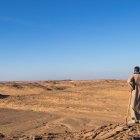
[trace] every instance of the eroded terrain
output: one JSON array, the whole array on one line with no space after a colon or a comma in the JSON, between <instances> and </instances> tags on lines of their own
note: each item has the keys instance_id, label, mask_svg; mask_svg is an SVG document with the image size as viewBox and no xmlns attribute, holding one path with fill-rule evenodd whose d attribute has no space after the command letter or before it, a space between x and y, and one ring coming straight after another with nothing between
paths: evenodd
<instances>
[{"instance_id":1,"label":"eroded terrain","mask_svg":"<svg viewBox=\"0 0 140 140\"><path fill-rule=\"evenodd\" d=\"M111 123L113 128L121 125L125 120L125 118L129 96L129 88L126 81L112 80L105 80L83 81L75 81L68 80L64 81L52 81L16 82L1 82L0 85L0 132L7 137L17 137L26 135L31 137L51 134L57 133L62 134L68 133L73 134L73 132L78 134L82 131L85 131L85 133L92 132L102 126L107 126L107 129L111 130L110 125Z\"/></svg>"}]
</instances>

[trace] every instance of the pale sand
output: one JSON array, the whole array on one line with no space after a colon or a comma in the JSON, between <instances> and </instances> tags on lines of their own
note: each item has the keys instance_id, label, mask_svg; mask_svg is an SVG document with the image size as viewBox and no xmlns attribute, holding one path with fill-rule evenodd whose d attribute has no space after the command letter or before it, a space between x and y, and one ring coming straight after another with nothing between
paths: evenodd
<instances>
[{"instance_id":1,"label":"pale sand","mask_svg":"<svg viewBox=\"0 0 140 140\"><path fill-rule=\"evenodd\" d=\"M10 82L0 83L0 109L0 132L9 137L26 135L31 137L37 135L43 135L48 136L47 133L63 133L56 137L62 139L66 136L73 135L73 133L68 134L64 132L79 132L83 130L91 139L91 132L93 135L93 128L95 132L98 127L106 125L106 129L103 127L98 130L102 129L105 133L113 130L112 134L116 130L112 127L118 127L118 123L122 123L125 121L125 117L126 113L129 96L129 89L126 81L110 80L96 80L94 81L57 81L35 82ZM80 133L76 133L75 138L74 137L71 139L78 139ZM109 124L113 124L111 128ZM55 136L52 134L53 135L55 140Z\"/></svg>"}]
</instances>

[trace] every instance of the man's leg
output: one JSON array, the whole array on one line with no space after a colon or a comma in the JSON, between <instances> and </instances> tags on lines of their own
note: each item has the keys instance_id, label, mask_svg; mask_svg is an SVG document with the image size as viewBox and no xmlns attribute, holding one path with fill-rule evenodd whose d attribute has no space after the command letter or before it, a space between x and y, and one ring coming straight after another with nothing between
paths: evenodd
<instances>
[{"instance_id":1,"label":"man's leg","mask_svg":"<svg viewBox=\"0 0 140 140\"><path fill-rule=\"evenodd\" d=\"M140 122L140 114L136 112L135 112L137 120L139 120Z\"/></svg>"},{"instance_id":2,"label":"man's leg","mask_svg":"<svg viewBox=\"0 0 140 140\"><path fill-rule=\"evenodd\" d=\"M137 120L136 111L133 109L135 105L136 95L135 93L131 93L132 95L130 107L131 120L135 122L137 122Z\"/></svg>"},{"instance_id":3,"label":"man's leg","mask_svg":"<svg viewBox=\"0 0 140 140\"><path fill-rule=\"evenodd\" d=\"M133 109L131 105L130 108L131 119L135 121L136 123L138 120L136 114L136 113Z\"/></svg>"}]
</instances>

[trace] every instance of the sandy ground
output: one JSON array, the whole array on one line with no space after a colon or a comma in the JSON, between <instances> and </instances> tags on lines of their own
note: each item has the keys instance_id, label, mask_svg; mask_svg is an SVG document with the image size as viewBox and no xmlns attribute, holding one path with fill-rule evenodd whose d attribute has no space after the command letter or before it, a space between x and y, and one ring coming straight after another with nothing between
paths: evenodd
<instances>
[{"instance_id":1,"label":"sandy ground","mask_svg":"<svg viewBox=\"0 0 140 140\"><path fill-rule=\"evenodd\" d=\"M105 133L109 132L112 133L116 132L116 128L121 128L120 132L124 132L124 128L126 133L132 129L139 128L139 125L135 126L132 126L132 128L126 128L123 123L125 119L126 112L129 96L129 88L126 81L112 80L97 80L93 81L50 81L38 82L40 81L32 82L1 82L0 85L0 132L6 136L10 138L12 137L17 138L25 135L31 137L38 136L42 136L42 138L51 140L54 139L66 139L66 137L73 137L70 139L85 139L85 133L89 139L104 139L100 137L105 134L100 133L103 131ZM102 130L97 135L93 138L93 133Z\"/></svg>"}]
</instances>

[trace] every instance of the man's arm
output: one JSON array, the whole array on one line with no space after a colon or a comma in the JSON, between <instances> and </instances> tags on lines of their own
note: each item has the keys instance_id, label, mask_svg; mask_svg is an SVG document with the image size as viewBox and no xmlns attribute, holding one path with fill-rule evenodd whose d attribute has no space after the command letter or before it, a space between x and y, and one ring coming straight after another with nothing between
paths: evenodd
<instances>
[{"instance_id":1,"label":"man's arm","mask_svg":"<svg viewBox=\"0 0 140 140\"><path fill-rule=\"evenodd\" d=\"M133 74L131 77L130 75L130 77L127 81L129 85L131 93L134 89L135 91L135 82Z\"/></svg>"}]
</instances>

